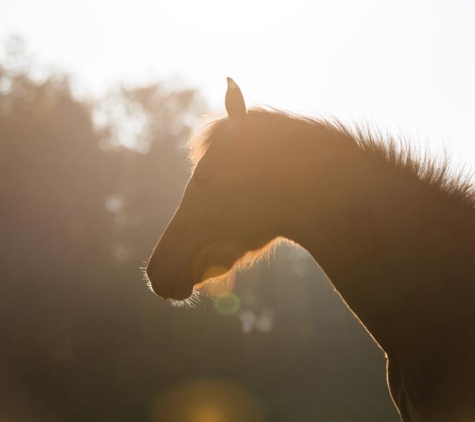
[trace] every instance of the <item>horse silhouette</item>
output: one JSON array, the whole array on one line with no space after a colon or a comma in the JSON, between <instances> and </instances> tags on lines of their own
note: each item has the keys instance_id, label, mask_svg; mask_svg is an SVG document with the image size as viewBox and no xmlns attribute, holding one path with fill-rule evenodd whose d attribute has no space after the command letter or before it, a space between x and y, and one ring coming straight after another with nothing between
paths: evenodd
<instances>
[{"instance_id":1,"label":"horse silhouette","mask_svg":"<svg viewBox=\"0 0 475 422\"><path fill-rule=\"evenodd\" d=\"M190 155L194 168L180 205L154 250L146 269L151 287L158 295L181 303L195 300L196 286L215 276L231 277L236 268L248 265L268 252L281 239L291 240L308 250L325 272L347 305L386 354L388 387L403 422L475 422L475 306L474 293L475 195L469 179L463 173L453 174L445 161L440 163L415 153L413 149L394 138L384 139L378 134L362 128L352 129L337 121L302 117L267 108L247 109L240 89L229 77L226 101L227 115L213 121L190 140Z\"/></svg>"}]
</instances>

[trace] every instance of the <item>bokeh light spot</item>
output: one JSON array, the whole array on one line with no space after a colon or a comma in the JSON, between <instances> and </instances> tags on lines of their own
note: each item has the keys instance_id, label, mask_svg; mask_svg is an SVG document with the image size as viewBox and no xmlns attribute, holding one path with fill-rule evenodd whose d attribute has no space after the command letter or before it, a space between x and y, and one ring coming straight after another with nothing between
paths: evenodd
<instances>
[{"instance_id":1,"label":"bokeh light spot","mask_svg":"<svg viewBox=\"0 0 475 422\"><path fill-rule=\"evenodd\" d=\"M255 327L259 330L263 332L270 332L273 330L274 326L274 319L275 313L273 309L268 307L264 308L263 308L259 317L256 321L255 323Z\"/></svg>"},{"instance_id":2,"label":"bokeh light spot","mask_svg":"<svg viewBox=\"0 0 475 422\"><path fill-rule=\"evenodd\" d=\"M216 242L218 243L213 243L204 248L197 254L193 263L192 275L196 285L225 275L230 270L233 265L245 252L244 248L239 244L231 242Z\"/></svg>"},{"instance_id":3,"label":"bokeh light spot","mask_svg":"<svg viewBox=\"0 0 475 422\"><path fill-rule=\"evenodd\" d=\"M251 310L247 310L243 312L242 312L240 316L243 332L248 333L252 331L254 327L254 325L256 321L256 316Z\"/></svg>"},{"instance_id":4,"label":"bokeh light spot","mask_svg":"<svg viewBox=\"0 0 475 422\"><path fill-rule=\"evenodd\" d=\"M236 313L239 309L241 305L240 298L234 293L230 293L225 295L217 297L214 302L215 309L220 313L228 315Z\"/></svg>"},{"instance_id":5,"label":"bokeh light spot","mask_svg":"<svg viewBox=\"0 0 475 422\"><path fill-rule=\"evenodd\" d=\"M193 416L193 420L197 422L226 422L226 417L225 413L221 407L215 403L203 403L197 407Z\"/></svg>"},{"instance_id":6,"label":"bokeh light spot","mask_svg":"<svg viewBox=\"0 0 475 422\"><path fill-rule=\"evenodd\" d=\"M226 273L229 269L230 268L222 265L214 265L209 267L205 270L202 278L205 280L210 278L217 277Z\"/></svg>"},{"instance_id":7,"label":"bokeh light spot","mask_svg":"<svg viewBox=\"0 0 475 422\"><path fill-rule=\"evenodd\" d=\"M265 307L261 309L260 313L256 313L248 309L244 310L240 313L240 318L243 332L248 333L255 329L262 332L267 333L273 331L275 324L275 311L269 307Z\"/></svg>"},{"instance_id":8,"label":"bokeh light spot","mask_svg":"<svg viewBox=\"0 0 475 422\"><path fill-rule=\"evenodd\" d=\"M261 402L249 390L238 384L229 381L215 380L199 380L185 383L177 386L158 398L153 407L151 421L152 422L265 422L265 412Z\"/></svg>"},{"instance_id":9,"label":"bokeh light spot","mask_svg":"<svg viewBox=\"0 0 475 422\"><path fill-rule=\"evenodd\" d=\"M233 291L234 285L234 279L231 277L220 277L229 271L229 267L221 265L214 265L207 268L204 272L203 276L203 280L207 280L202 284L197 286L206 296L214 298L226 295Z\"/></svg>"}]
</instances>

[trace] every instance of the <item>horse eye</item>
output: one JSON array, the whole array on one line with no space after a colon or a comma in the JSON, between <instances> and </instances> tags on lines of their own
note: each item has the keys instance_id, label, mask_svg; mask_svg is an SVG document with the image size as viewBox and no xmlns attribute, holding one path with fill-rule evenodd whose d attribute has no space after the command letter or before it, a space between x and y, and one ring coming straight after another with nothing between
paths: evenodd
<instances>
[{"instance_id":1,"label":"horse eye","mask_svg":"<svg viewBox=\"0 0 475 422\"><path fill-rule=\"evenodd\" d=\"M199 174L201 175L196 175L194 180L196 185L200 186L203 185L207 184L210 181L211 177L209 174Z\"/></svg>"}]
</instances>

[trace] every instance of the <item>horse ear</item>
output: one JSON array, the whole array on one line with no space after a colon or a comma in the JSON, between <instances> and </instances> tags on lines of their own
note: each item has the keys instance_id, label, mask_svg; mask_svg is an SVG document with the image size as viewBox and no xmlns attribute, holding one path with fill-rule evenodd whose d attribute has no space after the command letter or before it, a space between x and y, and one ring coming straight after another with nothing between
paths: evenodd
<instances>
[{"instance_id":1,"label":"horse ear","mask_svg":"<svg viewBox=\"0 0 475 422\"><path fill-rule=\"evenodd\" d=\"M227 80L228 86L225 98L225 105L229 118L234 122L240 122L244 119L247 114L246 106L244 100L242 93L239 87L232 78L228 77Z\"/></svg>"}]
</instances>

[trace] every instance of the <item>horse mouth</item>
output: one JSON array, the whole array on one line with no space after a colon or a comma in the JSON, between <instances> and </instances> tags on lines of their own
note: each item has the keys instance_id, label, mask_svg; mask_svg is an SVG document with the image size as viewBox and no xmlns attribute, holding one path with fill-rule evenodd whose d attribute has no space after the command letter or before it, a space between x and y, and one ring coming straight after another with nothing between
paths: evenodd
<instances>
[{"instance_id":1,"label":"horse mouth","mask_svg":"<svg viewBox=\"0 0 475 422\"><path fill-rule=\"evenodd\" d=\"M200 292L192 287L190 288L175 290L171 292L170 291L166 293L160 292L160 293L153 289L152 286L152 291L159 296L167 300L173 307L178 308L196 308L200 301Z\"/></svg>"},{"instance_id":2,"label":"horse mouth","mask_svg":"<svg viewBox=\"0 0 475 422\"><path fill-rule=\"evenodd\" d=\"M200 292L197 290L193 289L191 295L188 297L184 299L176 300L178 299L173 299L171 298L167 299L171 304L173 307L178 308L196 308L197 306L200 302Z\"/></svg>"},{"instance_id":3,"label":"horse mouth","mask_svg":"<svg viewBox=\"0 0 475 422\"><path fill-rule=\"evenodd\" d=\"M180 287L172 285L161 287L155 287L150 281L148 284L151 291L164 299L174 302L178 302L185 301L193 297L195 291L193 287Z\"/></svg>"},{"instance_id":4,"label":"horse mouth","mask_svg":"<svg viewBox=\"0 0 475 422\"><path fill-rule=\"evenodd\" d=\"M141 269L143 276L144 281L145 281L148 287L155 295L159 296L164 299L171 301L180 302L185 301L195 296L196 296L193 286L187 286L176 284L166 284L154 282L152 280L152 272L150 266L146 267L142 267Z\"/></svg>"},{"instance_id":5,"label":"horse mouth","mask_svg":"<svg viewBox=\"0 0 475 422\"><path fill-rule=\"evenodd\" d=\"M184 301L192 297L194 291L193 287L185 287L187 288L183 288L169 289L166 296L161 296L168 300L175 301Z\"/></svg>"},{"instance_id":6,"label":"horse mouth","mask_svg":"<svg viewBox=\"0 0 475 422\"><path fill-rule=\"evenodd\" d=\"M227 242L217 242L209 245L203 248L194 256L190 270L185 270L188 266L181 267L178 272L168 271L166 265L158 265L156 259L153 264L150 260L147 266L143 270L144 279L152 292L161 297L172 302L175 306L182 307L182 303L191 306L197 303L200 289L204 295L208 295L207 289L202 289L208 280L213 280L227 274L232 268L234 264L245 252L245 248L237 243Z\"/></svg>"}]
</instances>

